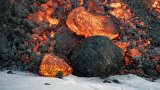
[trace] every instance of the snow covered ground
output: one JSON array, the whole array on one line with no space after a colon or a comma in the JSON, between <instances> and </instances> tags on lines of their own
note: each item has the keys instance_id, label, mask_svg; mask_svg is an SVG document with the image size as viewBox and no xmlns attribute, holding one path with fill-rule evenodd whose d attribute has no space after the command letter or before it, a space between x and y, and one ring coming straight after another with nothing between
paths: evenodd
<instances>
[{"instance_id":1,"label":"snow covered ground","mask_svg":"<svg viewBox=\"0 0 160 90\"><path fill-rule=\"evenodd\" d=\"M7 71L2 71L4 72L0 72L0 90L160 90L160 80L158 80L155 82L151 82L144 79L135 75L130 74L126 75L117 75L106 78L107 80L111 80L115 79L119 80L120 84L116 83L104 83L102 82L106 79L94 78L87 78L79 77L71 75L62 79L55 78L51 78L43 77L36 75L28 73L22 72L12 71L16 73L17 74L7 74ZM49 84L51 85L45 85L45 83Z\"/></svg>"}]
</instances>

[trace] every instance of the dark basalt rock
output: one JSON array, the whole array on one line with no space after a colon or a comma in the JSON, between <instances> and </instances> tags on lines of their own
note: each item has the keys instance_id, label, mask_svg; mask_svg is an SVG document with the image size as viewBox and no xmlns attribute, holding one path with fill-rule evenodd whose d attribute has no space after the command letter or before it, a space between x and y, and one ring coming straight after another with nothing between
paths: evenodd
<instances>
[{"instance_id":1,"label":"dark basalt rock","mask_svg":"<svg viewBox=\"0 0 160 90\"><path fill-rule=\"evenodd\" d=\"M55 45L55 49L54 49L56 53L57 54L61 54L66 57L69 57L69 55L73 48L77 45L79 41L78 42L78 38L76 34L68 30L66 26L65 28L62 28L58 29L58 30L55 35L56 44Z\"/></svg>"},{"instance_id":2,"label":"dark basalt rock","mask_svg":"<svg viewBox=\"0 0 160 90\"><path fill-rule=\"evenodd\" d=\"M121 67L123 63L122 57L122 53L120 49L108 38L103 36L91 36L93 37L86 38L81 44L77 46L73 52L73 55L71 57L71 62L73 69L73 74L80 76L84 76L88 77L93 76L98 76L103 77L107 76L111 74L115 74Z\"/></svg>"},{"instance_id":3,"label":"dark basalt rock","mask_svg":"<svg viewBox=\"0 0 160 90\"><path fill-rule=\"evenodd\" d=\"M0 53L5 51L5 47L6 49L8 45L7 44L7 39L4 35L0 33L0 43L1 41L0 46Z\"/></svg>"},{"instance_id":4,"label":"dark basalt rock","mask_svg":"<svg viewBox=\"0 0 160 90\"><path fill-rule=\"evenodd\" d=\"M38 0L41 4L46 3L50 0Z\"/></svg>"},{"instance_id":5,"label":"dark basalt rock","mask_svg":"<svg viewBox=\"0 0 160 90\"><path fill-rule=\"evenodd\" d=\"M19 17L19 18L23 18L27 17L27 16L29 13L30 12L21 5L16 3L13 7L12 12L13 15Z\"/></svg>"}]
</instances>

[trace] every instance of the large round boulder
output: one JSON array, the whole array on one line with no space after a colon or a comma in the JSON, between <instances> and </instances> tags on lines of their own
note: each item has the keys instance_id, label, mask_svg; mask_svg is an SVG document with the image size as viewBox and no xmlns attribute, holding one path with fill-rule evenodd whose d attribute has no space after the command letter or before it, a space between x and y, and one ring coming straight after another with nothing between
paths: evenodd
<instances>
[{"instance_id":1,"label":"large round boulder","mask_svg":"<svg viewBox=\"0 0 160 90\"><path fill-rule=\"evenodd\" d=\"M84 76L88 77L97 76L104 77L113 74L115 74L121 67L123 65L122 54L121 50L108 38L104 36L92 36L90 37L85 39L82 43L77 46L73 52L73 55L71 57L71 62L73 70L73 74L79 76Z\"/></svg>"}]
</instances>

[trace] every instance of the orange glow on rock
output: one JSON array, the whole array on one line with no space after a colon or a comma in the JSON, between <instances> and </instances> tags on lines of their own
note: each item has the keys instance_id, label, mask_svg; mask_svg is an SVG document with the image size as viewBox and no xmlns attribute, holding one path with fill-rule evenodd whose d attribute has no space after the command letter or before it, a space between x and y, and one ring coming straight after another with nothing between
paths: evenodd
<instances>
[{"instance_id":1,"label":"orange glow on rock","mask_svg":"<svg viewBox=\"0 0 160 90\"><path fill-rule=\"evenodd\" d=\"M84 0L79 0L79 3L81 7L84 3Z\"/></svg>"},{"instance_id":2,"label":"orange glow on rock","mask_svg":"<svg viewBox=\"0 0 160 90\"><path fill-rule=\"evenodd\" d=\"M108 15L102 15L98 14L101 13L103 9L100 5L92 0L88 0L88 7L87 11L84 7L79 7L72 10L69 14L67 18L66 23L70 30L74 32L78 35L83 35L86 37L98 35L104 36L108 37L113 40L114 39L115 44L120 48L122 49L124 60L127 66L130 61L131 57L137 56L141 56L143 52L147 51L146 47L150 45L150 38L146 39L146 41L144 41L140 36L138 40L133 40L133 42L124 42L115 40L119 37L118 29L119 30L120 26ZM50 36L52 38L54 38L56 29L55 31L52 27L52 26L57 25L59 24L59 20L61 20L61 16L58 17L58 19L54 18L54 15L53 15L56 11L55 7L56 8L65 4L60 0L50 0L46 3L41 5L37 3L33 4L36 6L39 6L40 8L38 12L29 14L27 18L40 26L44 26L44 22L48 26L43 28L42 29L36 27L38 31L43 33L33 32L32 36L34 40L34 45L35 45L32 50L37 54L40 53L39 50L39 44L45 46L46 43ZM109 10L108 12L114 16L121 22L125 25L132 27L132 29L136 29L136 27L135 23L138 24L143 27L147 27L146 26L145 22L137 20L133 20L135 16L134 15L128 5L124 3L120 0L104 0L103 4L106 4L112 7L112 10ZM59 70L63 72L64 76L68 75L72 72L72 68L66 63L58 57L54 55L50 54L46 54L44 57L40 67L39 73L44 76L50 76L55 77L57 73ZM160 12L160 1L158 0L152 0L156 2L150 4L155 11ZM50 45L47 51L49 51L46 53L48 53L54 49L55 41L53 40ZM65 10L70 10L71 4L71 2L64 6ZM141 53L138 49L135 48L131 49L127 47L131 45L131 44L141 49ZM79 0L80 4L80 6L83 6L84 2L84 0ZM136 32L146 34L147 32L140 30ZM46 27L51 27L49 28L54 30L47 30L48 28ZM95 11L94 14L89 11ZM66 0L65 3L69 2L69 0ZM127 35L126 38L130 37L131 36ZM140 44L138 44L142 42L144 43ZM48 34L49 36L48 38L47 36ZM140 17L135 17L138 18Z\"/></svg>"},{"instance_id":3,"label":"orange glow on rock","mask_svg":"<svg viewBox=\"0 0 160 90\"><path fill-rule=\"evenodd\" d=\"M59 57L52 54L46 54L43 58L43 59L39 67L39 74L43 76L50 77L56 77L56 76L59 71L62 72L63 76L66 76L72 73L72 69L64 60L59 58Z\"/></svg>"},{"instance_id":4,"label":"orange glow on rock","mask_svg":"<svg viewBox=\"0 0 160 90\"><path fill-rule=\"evenodd\" d=\"M125 24L129 24L132 28L136 29L136 27L132 21L131 20L133 16L133 14L130 9L127 5L127 4L124 3L120 1L119 1L115 3L111 3L108 5L115 9L112 10L108 12L110 12L110 13L119 19Z\"/></svg>"},{"instance_id":5,"label":"orange glow on rock","mask_svg":"<svg viewBox=\"0 0 160 90\"><path fill-rule=\"evenodd\" d=\"M33 52L36 53L38 52L38 48L39 48L38 44L33 47Z\"/></svg>"},{"instance_id":6,"label":"orange glow on rock","mask_svg":"<svg viewBox=\"0 0 160 90\"><path fill-rule=\"evenodd\" d=\"M55 33L54 30L55 29L51 30L48 29L52 29L51 27L55 25L58 25L59 24L59 20L55 18L54 18L52 14L56 13L55 12L55 10L53 9L57 8L60 1L52 0L47 0L49 1L43 4L35 3L33 5L40 8L39 9L39 10L35 12L29 14L27 18L31 21L35 23L36 25L37 23L37 27L33 28L32 31L33 32L32 37L34 41L33 43L34 45L32 50L37 54L41 53L39 51L39 47L40 49L39 45L41 45L45 46L49 40L50 38L46 35L51 35L49 36L53 38ZM53 50L54 46L52 43L49 47L48 52L52 50Z\"/></svg>"},{"instance_id":7,"label":"orange glow on rock","mask_svg":"<svg viewBox=\"0 0 160 90\"><path fill-rule=\"evenodd\" d=\"M21 60L27 63L31 61L32 59L27 55L22 55Z\"/></svg>"},{"instance_id":8,"label":"orange glow on rock","mask_svg":"<svg viewBox=\"0 0 160 90\"><path fill-rule=\"evenodd\" d=\"M160 73L160 65L157 65L156 67L156 71Z\"/></svg>"},{"instance_id":9,"label":"orange glow on rock","mask_svg":"<svg viewBox=\"0 0 160 90\"><path fill-rule=\"evenodd\" d=\"M127 56L123 59L125 60L125 65L128 65L130 61L130 60Z\"/></svg>"},{"instance_id":10,"label":"orange glow on rock","mask_svg":"<svg viewBox=\"0 0 160 90\"><path fill-rule=\"evenodd\" d=\"M92 0L91 0L89 1L88 2L88 7L87 11L95 11L97 13L101 13L103 9L98 5L98 3Z\"/></svg>"},{"instance_id":11,"label":"orange glow on rock","mask_svg":"<svg viewBox=\"0 0 160 90\"><path fill-rule=\"evenodd\" d=\"M123 53L123 56L127 50L127 47L131 44L128 42L115 42L115 43L118 47L122 49Z\"/></svg>"},{"instance_id":12,"label":"orange glow on rock","mask_svg":"<svg viewBox=\"0 0 160 90\"><path fill-rule=\"evenodd\" d=\"M129 55L132 57L137 56L141 56L142 54L138 49L134 48L129 50Z\"/></svg>"},{"instance_id":13,"label":"orange glow on rock","mask_svg":"<svg viewBox=\"0 0 160 90\"><path fill-rule=\"evenodd\" d=\"M126 56L127 48L130 44L129 42L122 42L118 41L114 43L122 50L122 51L125 63L125 65L129 65L128 64L130 60L128 59L130 58Z\"/></svg>"},{"instance_id":14,"label":"orange glow on rock","mask_svg":"<svg viewBox=\"0 0 160 90\"><path fill-rule=\"evenodd\" d=\"M55 36L55 32L51 31L50 36L50 37L54 37Z\"/></svg>"},{"instance_id":15,"label":"orange glow on rock","mask_svg":"<svg viewBox=\"0 0 160 90\"><path fill-rule=\"evenodd\" d=\"M152 7L154 8L154 10L160 13L160 0L155 0L153 4L152 3Z\"/></svg>"},{"instance_id":16,"label":"orange glow on rock","mask_svg":"<svg viewBox=\"0 0 160 90\"><path fill-rule=\"evenodd\" d=\"M67 19L66 23L71 30L71 31L76 32L77 35L84 35L86 37L98 35L106 36L110 38L110 39L114 39L118 37L120 35L117 32L118 28L115 23L109 16L95 15L86 11L83 7L79 7L79 8L74 9L69 15Z\"/></svg>"},{"instance_id":17,"label":"orange glow on rock","mask_svg":"<svg viewBox=\"0 0 160 90\"><path fill-rule=\"evenodd\" d=\"M52 16L52 13L54 13L53 4L54 4L51 0L49 1L45 4L41 4L41 10L40 10L36 13L30 14L28 15L28 19L34 22L39 24L40 25L44 23L44 22L49 23L50 26L55 25L57 25L59 23L58 19L54 19ZM35 5L37 5L36 3Z\"/></svg>"},{"instance_id":18,"label":"orange glow on rock","mask_svg":"<svg viewBox=\"0 0 160 90\"><path fill-rule=\"evenodd\" d=\"M131 18L132 18L133 14L132 14L130 9L126 7L128 6L127 5L121 2L116 2L118 3L114 3L108 4L113 8L115 8L109 12L118 18L127 20Z\"/></svg>"},{"instance_id":19,"label":"orange glow on rock","mask_svg":"<svg viewBox=\"0 0 160 90\"><path fill-rule=\"evenodd\" d=\"M114 8L118 8L122 6L121 3L111 3L110 6Z\"/></svg>"},{"instance_id":20,"label":"orange glow on rock","mask_svg":"<svg viewBox=\"0 0 160 90\"><path fill-rule=\"evenodd\" d=\"M144 43L144 46L148 46L152 43L150 41L152 40L149 38L145 40L147 41Z\"/></svg>"}]
</instances>

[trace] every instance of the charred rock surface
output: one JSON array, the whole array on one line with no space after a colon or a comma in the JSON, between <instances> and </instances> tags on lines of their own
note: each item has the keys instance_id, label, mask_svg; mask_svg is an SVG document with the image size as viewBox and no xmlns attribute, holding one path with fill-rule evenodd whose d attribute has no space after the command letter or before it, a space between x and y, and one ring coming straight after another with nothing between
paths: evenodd
<instances>
[{"instance_id":1,"label":"charred rock surface","mask_svg":"<svg viewBox=\"0 0 160 90\"><path fill-rule=\"evenodd\" d=\"M73 52L73 55L71 57L71 62L73 69L74 74L80 76L106 76L111 74L115 74L122 66L123 62L122 57L122 53L120 49L109 39L107 37L101 36L94 36L87 38L79 45L76 48Z\"/></svg>"},{"instance_id":2,"label":"charred rock surface","mask_svg":"<svg viewBox=\"0 0 160 90\"><path fill-rule=\"evenodd\" d=\"M70 54L70 53L72 50L79 42L78 38L76 34L68 30L67 27L63 27L59 29L58 30L55 35L55 39L56 41L55 45L55 49L54 49L57 54L60 54L66 56L64 57L68 57Z\"/></svg>"},{"instance_id":3,"label":"charred rock surface","mask_svg":"<svg viewBox=\"0 0 160 90\"><path fill-rule=\"evenodd\" d=\"M1 0L0 3L0 42L0 69L6 69L23 70L29 70L36 71L40 60L41 56L37 55L32 52L33 44L27 42L33 42L33 38L32 37L29 33L30 33L30 30L28 29L28 25L33 26L34 26L34 24L29 22L26 25L26 19L27 15L31 12L30 7L31 6L32 6L34 1L30 0L31 1L25 0L20 0L22 1L16 0ZM33 68L34 67L36 68Z\"/></svg>"},{"instance_id":4,"label":"charred rock surface","mask_svg":"<svg viewBox=\"0 0 160 90\"><path fill-rule=\"evenodd\" d=\"M64 7L69 4L64 1L54 1L59 4L61 5L56 7L54 7L54 13L49 13L53 15L49 16L49 17L53 17L59 19L60 19L59 25L54 27L49 26L45 21L41 25L36 22L31 20L27 18L29 14L33 14L35 13L37 14L41 9L44 13L45 12L44 8L43 11L41 5L42 4L44 4L50 0L0 0L0 41L3 43L0 43L0 69L10 69L19 70L26 71L24 70L31 71L37 73L39 65L41 61L44 54L53 52L52 53L56 52L58 54L63 54L63 56L68 57L65 55L68 55L70 51L70 48L74 46L75 45L70 45L74 42L76 42L76 35L69 31L65 31L68 33L61 33L63 34L57 32L56 34L61 34L55 38L50 37L50 35L49 35L51 31L58 31L57 28L62 27L60 26L64 25L65 21L70 10L69 8L65 9ZM55 46L57 50L53 50L54 44L55 44L55 40L56 38L57 42ZM42 43L42 39L44 39L44 35L47 40L44 40L45 44ZM35 42L34 37L34 35L37 39L38 38ZM44 34L42 34L44 33L42 32L49 31ZM62 52L60 48L64 49ZM74 3L72 4L76 3L78 2L72 2ZM67 38L63 40L62 38ZM65 41L66 42L61 42L61 41ZM41 39L40 41L39 39L40 37ZM69 40L68 42L66 41ZM62 47L59 46L64 46Z\"/></svg>"},{"instance_id":5,"label":"charred rock surface","mask_svg":"<svg viewBox=\"0 0 160 90\"><path fill-rule=\"evenodd\" d=\"M160 13L156 13L154 10L150 9L150 7L155 0L124 0L131 8L133 12L134 13L138 16L136 17L141 17L139 18L142 22L143 20L147 25L147 26L146 30L150 38L151 36L152 40L151 42L153 46L159 46L160 44L160 30L159 32L160 26L160 19L158 18L158 14Z\"/></svg>"}]
</instances>

